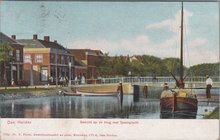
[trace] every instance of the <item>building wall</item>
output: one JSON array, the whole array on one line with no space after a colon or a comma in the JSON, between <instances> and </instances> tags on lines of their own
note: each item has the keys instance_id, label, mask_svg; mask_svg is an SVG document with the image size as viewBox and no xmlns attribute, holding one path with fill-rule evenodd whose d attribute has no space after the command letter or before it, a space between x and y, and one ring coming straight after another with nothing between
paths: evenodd
<instances>
[{"instance_id":1,"label":"building wall","mask_svg":"<svg viewBox=\"0 0 220 140\"><path fill-rule=\"evenodd\" d=\"M102 55L97 54L97 51L98 50L82 49L70 49L70 52L73 53L76 58L77 59L84 63L86 65L87 69L86 75L87 79L95 79L97 78L99 74L98 73L97 67L98 65L103 59ZM101 51L98 51L99 52L101 53Z\"/></svg>"},{"instance_id":2,"label":"building wall","mask_svg":"<svg viewBox=\"0 0 220 140\"><path fill-rule=\"evenodd\" d=\"M88 72L87 70L87 77L90 79L95 79L99 76L98 72L97 67L101 62L103 59L103 57L99 56L89 55L88 53L87 58L87 64L88 62L87 68Z\"/></svg>"},{"instance_id":3,"label":"building wall","mask_svg":"<svg viewBox=\"0 0 220 140\"><path fill-rule=\"evenodd\" d=\"M31 69L31 65L33 69L33 84L36 85L43 84L47 84L50 74L50 48L24 48L24 59L25 59L25 55L28 54L30 54L31 60L32 62L32 66L30 63L30 59L29 61L25 60L23 61L25 61L24 66L23 64L24 74L24 78L22 78L30 83ZM42 75L43 68L45 70L47 70L47 75L46 77L47 81L43 80L41 75ZM36 59L37 59L36 56L37 55L39 54L43 56L42 62L37 62Z\"/></svg>"},{"instance_id":4,"label":"building wall","mask_svg":"<svg viewBox=\"0 0 220 140\"><path fill-rule=\"evenodd\" d=\"M88 78L86 76L87 71L86 67L75 67L75 72L74 70L75 76L78 76L78 78L81 74L81 76L84 75L86 77L84 78Z\"/></svg>"}]
</instances>

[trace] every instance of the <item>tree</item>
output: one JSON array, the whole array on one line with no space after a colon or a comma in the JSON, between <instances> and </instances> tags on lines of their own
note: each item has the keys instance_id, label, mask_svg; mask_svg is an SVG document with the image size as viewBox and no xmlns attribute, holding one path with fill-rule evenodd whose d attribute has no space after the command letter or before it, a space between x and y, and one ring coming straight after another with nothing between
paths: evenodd
<instances>
[{"instance_id":1,"label":"tree","mask_svg":"<svg viewBox=\"0 0 220 140\"><path fill-rule=\"evenodd\" d=\"M162 60L168 71L172 73L174 75L179 75L180 60L179 58L166 58Z\"/></svg>"},{"instance_id":2,"label":"tree","mask_svg":"<svg viewBox=\"0 0 220 140\"><path fill-rule=\"evenodd\" d=\"M143 60L143 63L146 68L146 70L148 74L148 76L153 76L154 74L154 76L158 75L159 76L163 76L167 75L168 72L166 67L165 66L165 65L161 59L157 57L148 55L144 55L142 56Z\"/></svg>"},{"instance_id":3,"label":"tree","mask_svg":"<svg viewBox=\"0 0 220 140\"><path fill-rule=\"evenodd\" d=\"M189 68L189 71L192 75L197 76L204 76L208 74L208 75L215 76L219 76L219 63L206 63L208 64L203 63L205 64L200 64L192 66Z\"/></svg>"},{"instance_id":4,"label":"tree","mask_svg":"<svg viewBox=\"0 0 220 140\"><path fill-rule=\"evenodd\" d=\"M8 81L6 73L6 64L12 59L12 55L11 57L10 53L12 50L12 49L7 43L1 42L0 43L0 63L3 64L3 67L1 67L3 72L3 75L4 85L7 85Z\"/></svg>"}]
</instances>

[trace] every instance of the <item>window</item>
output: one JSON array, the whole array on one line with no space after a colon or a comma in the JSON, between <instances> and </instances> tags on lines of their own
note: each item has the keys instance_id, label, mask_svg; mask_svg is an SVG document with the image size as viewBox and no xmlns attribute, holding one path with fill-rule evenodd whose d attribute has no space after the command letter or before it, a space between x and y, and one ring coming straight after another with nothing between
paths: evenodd
<instances>
[{"instance_id":1,"label":"window","mask_svg":"<svg viewBox=\"0 0 220 140\"><path fill-rule=\"evenodd\" d=\"M47 81L48 79L48 68L46 67L41 67L41 81Z\"/></svg>"},{"instance_id":2,"label":"window","mask_svg":"<svg viewBox=\"0 0 220 140\"><path fill-rule=\"evenodd\" d=\"M70 57L68 56L66 56L66 59L67 63L71 62Z\"/></svg>"},{"instance_id":3,"label":"window","mask_svg":"<svg viewBox=\"0 0 220 140\"><path fill-rule=\"evenodd\" d=\"M55 55L53 54L51 54L51 61L50 59L51 63L55 63Z\"/></svg>"},{"instance_id":4,"label":"window","mask_svg":"<svg viewBox=\"0 0 220 140\"><path fill-rule=\"evenodd\" d=\"M24 58L25 63L30 63L31 62L31 58L30 54L26 54L25 53Z\"/></svg>"},{"instance_id":5,"label":"window","mask_svg":"<svg viewBox=\"0 0 220 140\"><path fill-rule=\"evenodd\" d=\"M38 63L42 63L43 61L43 55L41 54L36 54L35 57L35 62Z\"/></svg>"},{"instance_id":6,"label":"window","mask_svg":"<svg viewBox=\"0 0 220 140\"><path fill-rule=\"evenodd\" d=\"M12 56L13 56L13 50L10 50L9 55Z\"/></svg>"},{"instance_id":7,"label":"window","mask_svg":"<svg viewBox=\"0 0 220 140\"><path fill-rule=\"evenodd\" d=\"M20 50L16 50L16 61L20 61Z\"/></svg>"},{"instance_id":8,"label":"window","mask_svg":"<svg viewBox=\"0 0 220 140\"><path fill-rule=\"evenodd\" d=\"M61 56L61 64L65 64L64 56Z\"/></svg>"}]
</instances>

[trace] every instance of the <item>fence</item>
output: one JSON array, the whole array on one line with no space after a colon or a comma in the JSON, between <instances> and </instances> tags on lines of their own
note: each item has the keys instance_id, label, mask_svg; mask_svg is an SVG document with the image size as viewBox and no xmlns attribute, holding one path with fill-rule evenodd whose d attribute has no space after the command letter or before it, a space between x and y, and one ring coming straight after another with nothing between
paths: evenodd
<instances>
[{"instance_id":1,"label":"fence","mask_svg":"<svg viewBox=\"0 0 220 140\"><path fill-rule=\"evenodd\" d=\"M174 83L176 82L174 78L172 77L140 77L117 77L113 78L106 78L92 79L88 79L86 80L86 84L107 84L123 82L136 84L147 83L163 83L165 82L170 83ZM204 83L206 80L206 78L201 76L197 77L187 77L184 81L187 83ZM211 77L213 80L213 82L219 82L219 77L215 76L217 77ZM74 85L75 84L80 84L80 82L78 79L77 81L73 80L72 81L71 83ZM176 77L177 79L180 77Z\"/></svg>"}]
</instances>

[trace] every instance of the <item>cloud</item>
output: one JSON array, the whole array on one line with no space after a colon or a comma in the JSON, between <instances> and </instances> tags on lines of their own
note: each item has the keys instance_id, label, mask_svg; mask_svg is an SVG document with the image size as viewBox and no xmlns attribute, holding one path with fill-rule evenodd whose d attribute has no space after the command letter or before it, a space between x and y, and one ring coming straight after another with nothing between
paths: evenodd
<instances>
[{"instance_id":1,"label":"cloud","mask_svg":"<svg viewBox=\"0 0 220 140\"><path fill-rule=\"evenodd\" d=\"M98 49L103 51L104 52L109 52L111 56L112 55L125 55L129 54L130 55L139 54L143 54L154 55L160 57L168 57L170 56L170 52L174 49L173 45L175 41L175 38L173 38L169 40L167 40L161 43L156 43L151 41L147 35L139 35L132 39L123 39L116 42L110 41L109 41L106 39L86 40L79 40L66 44L71 48L80 49L84 48L85 49Z\"/></svg>"},{"instance_id":2,"label":"cloud","mask_svg":"<svg viewBox=\"0 0 220 140\"><path fill-rule=\"evenodd\" d=\"M203 38L197 38L193 40L192 40L189 45L190 48L196 48L196 49L201 46L207 46L209 41L207 40L209 39Z\"/></svg>"},{"instance_id":3,"label":"cloud","mask_svg":"<svg viewBox=\"0 0 220 140\"><path fill-rule=\"evenodd\" d=\"M83 40L83 39L70 42L66 45L71 48L80 49L96 49L100 50L104 52L109 52L109 55L113 56L116 55L142 55L144 54L156 56L161 58L172 57L179 57L180 43L179 27L180 23L180 12L179 10L174 19L167 19L157 23L149 24L151 25L146 25L145 29L148 30L159 29L163 29L165 28L174 33L174 35L166 40L164 40L161 42L155 42L150 39L150 35L146 34L142 34L138 35L133 38L129 39L123 39L116 41L109 41L108 39L102 38L97 39L93 40ZM184 48L185 52L189 53L185 58L189 58L192 60L185 60L185 65L188 66L203 63L218 62L218 55L212 55L216 51L212 52L211 50L206 50L207 46L210 44L208 39L200 37L195 38L190 40L192 41L184 44L188 45L188 49ZM185 25L188 26L188 19L194 14L189 11L185 11Z\"/></svg>"},{"instance_id":4,"label":"cloud","mask_svg":"<svg viewBox=\"0 0 220 140\"><path fill-rule=\"evenodd\" d=\"M179 10L173 19L171 18L172 19L167 19L159 22L150 24L145 26L145 29L149 30L152 29L163 29L161 28L167 29L172 32L174 33L178 33L181 23L181 10ZM188 24L189 19L188 21L188 19L193 16L193 12L186 10L184 10L184 24L186 27L187 29Z\"/></svg>"},{"instance_id":5,"label":"cloud","mask_svg":"<svg viewBox=\"0 0 220 140\"><path fill-rule=\"evenodd\" d=\"M109 55L113 56L116 55L130 55L130 56L138 54L141 55L145 54L150 55L156 56L161 58L172 57L179 57L180 44L176 37L171 38L160 43L154 42L151 41L147 35L140 35L132 39L123 39L121 40L116 42L112 41L108 41L107 39L85 40L78 40L67 44L70 48L79 49L97 49L103 51L104 53L109 52ZM208 39L202 38L197 38L189 42L188 49L184 44L185 61L185 65L189 66L201 63L205 63L216 62L218 61L218 56L215 51L209 50L205 50L207 49L203 46L207 46L209 43Z\"/></svg>"}]
</instances>

